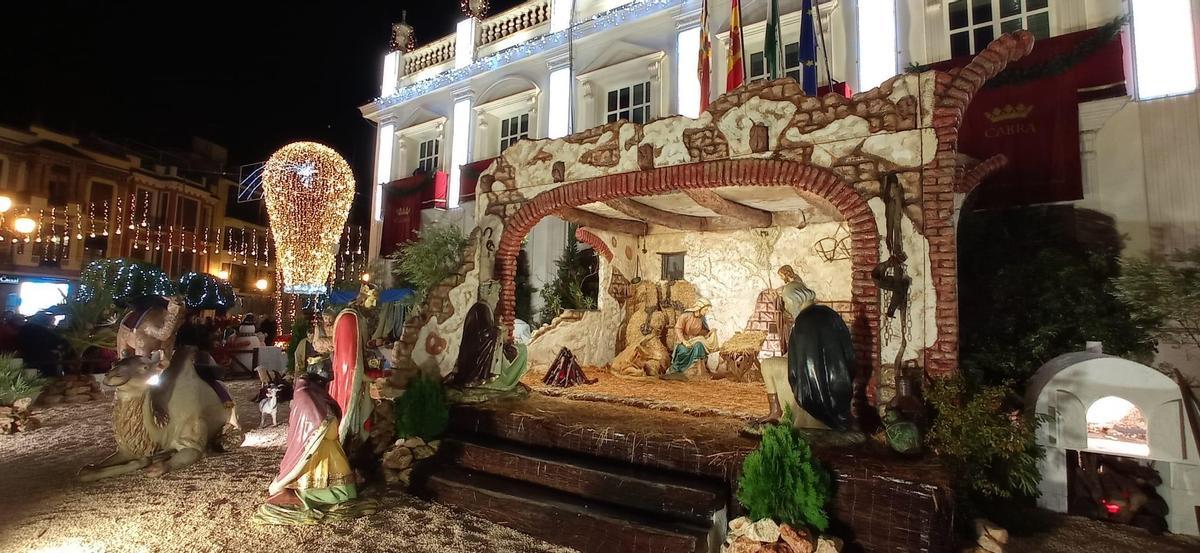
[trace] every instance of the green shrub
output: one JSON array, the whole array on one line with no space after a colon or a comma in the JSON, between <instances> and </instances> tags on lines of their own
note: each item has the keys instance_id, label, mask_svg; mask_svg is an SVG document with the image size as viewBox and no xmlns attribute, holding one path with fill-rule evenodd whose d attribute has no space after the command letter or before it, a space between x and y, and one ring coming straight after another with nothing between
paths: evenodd
<instances>
[{"instance_id":1,"label":"green shrub","mask_svg":"<svg viewBox=\"0 0 1200 553\"><path fill-rule=\"evenodd\" d=\"M467 240L455 226L448 224L437 224L423 228L418 234L418 239L401 247L395 255L396 260L395 275L402 283L413 288L414 292L412 299L413 305L420 305L430 291L462 265Z\"/></svg>"},{"instance_id":2,"label":"green shrub","mask_svg":"<svg viewBox=\"0 0 1200 553\"><path fill-rule=\"evenodd\" d=\"M1007 406L1008 387L1002 386L984 387L971 394L961 376L934 379L924 394L936 415L927 439L928 445L942 457L952 471L961 489L968 499L992 500L1024 497L1037 498L1039 477L1037 464L1044 452L1034 441L1039 419L1021 414L1010 415L1014 410Z\"/></svg>"},{"instance_id":3,"label":"green shrub","mask_svg":"<svg viewBox=\"0 0 1200 553\"><path fill-rule=\"evenodd\" d=\"M993 386L1007 383L1022 391L1038 368L1056 356L1082 349L1086 341L1102 341L1106 353L1138 359L1153 355L1156 342L1145 324L1118 295L1119 288L1112 280L1122 271L1117 259L1123 245L1110 218L1084 210L1054 206L980 212L964 211L959 228L959 295L961 368L970 381Z\"/></svg>"},{"instance_id":4,"label":"green shrub","mask_svg":"<svg viewBox=\"0 0 1200 553\"><path fill-rule=\"evenodd\" d=\"M831 496L831 481L828 473L813 456L810 446L799 432L787 424L779 423L765 426L759 447L745 458L736 498L749 510L751 519L771 518L777 522L800 527L810 527L820 531L826 530L829 522L825 507ZM789 411L781 420L792 420Z\"/></svg>"},{"instance_id":5,"label":"green shrub","mask_svg":"<svg viewBox=\"0 0 1200 553\"><path fill-rule=\"evenodd\" d=\"M556 263L556 276L541 289L543 304L540 314L540 324L549 323L567 309L594 309L598 300L583 290L584 280L593 273L590 261L596 253L589 249L580 250L575 233L577 226L571 224L568 228L568 239L560 256Z\"/></svg>"},{"instance_id":6,"label":"green shrub","mask_svg":"<svg viewBox=\"0 0 1200 553\"><path fill-rule=\"evenodd\" d=\"M406 390L395 402L394 408L396 415L395 433L398 438L419 437L427 441L438 437L446 430L449 418L449 409L444 390L437 379L422 374L411 380Z\"/></svg>"},{"instance_id":7,"label":"green shrub","mask_svg":"<svg viewBox=\"0 0 1200 553\"><path fill-rule=\"evenodd\" d=\"M44 380L38 377L31 377L27 376L21 363L17 362L13 354L0 354L0 405L7 406L20 399L32 397L41 391L45 384Z\"/></svg>"}]
</instances>

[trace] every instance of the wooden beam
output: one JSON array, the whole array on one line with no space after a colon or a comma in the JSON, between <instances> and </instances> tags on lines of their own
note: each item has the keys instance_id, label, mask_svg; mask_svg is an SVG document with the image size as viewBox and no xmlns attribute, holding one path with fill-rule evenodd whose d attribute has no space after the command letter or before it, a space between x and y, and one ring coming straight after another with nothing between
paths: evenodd
<instances>
[{"instance_id":1,"label":"wooden beam","mask_svg":"<svg viewBox=\"0 0 1200 553\"><path fill-rule=\"evenodd\" d=\"M831 221L844 221L845 217L829 201L822 197L797 187L791 187L798 197L810 204L818 215L823 215ZM810 218L809 222L825 222L817 218Z\"/></svg>"},{"instance_id":2,"label":"wooden beam","mask_svg":"<svg viewBox=\"0 0 1200 553\"><path fill-rule=\"evenodd\" d=\"M701 206L711 210L721 216L729 217L743 221L749 226L762 228L772 226L773 220L771 212L759 209L732 201L722 197L712 190L703 189L697 190L684 190L688 197Z\"/></svg>"},{"instance_id":3,"label":"wooden beam","mask_svg":"<svg viewBox=\"0 0 1200 553\"><path fill-rule=\"evenodd\" d=\"M669 212L629 199L617 199L605 203L610 207L628 216L637 218L648 223L681 230L702 231L713 230L708 227L707 218Z\"/></svg>"},{"instance_id":4,"label":"wooden beam","mask_svg":"<svg viewBox=\"0 0 1200 553\"><path fill-rule=\"evenodd\" d=\"M556 213L560 218L580 226L604 231L627 234L638 236L645 236L648 232L648 225L644 222L607 217L576 208L565 208Z\"/></svg>"}]
</instances>

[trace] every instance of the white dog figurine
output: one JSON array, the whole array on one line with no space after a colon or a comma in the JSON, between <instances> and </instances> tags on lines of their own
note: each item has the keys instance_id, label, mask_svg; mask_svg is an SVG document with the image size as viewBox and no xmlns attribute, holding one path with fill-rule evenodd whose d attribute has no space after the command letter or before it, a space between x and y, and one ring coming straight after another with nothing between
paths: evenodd
<instances>
[{"instance_id":1,"label":"white dog figurine","mask_svg":"<svg viewBox=\"0 0 1200 553\"><path fill-rule=\"evenodd\" d=\"M266 427L265 422L268 416L271 418L271 426L277 425L277 419L278 397L279 387L272 385L267 385L265 391L265 397L258 402L260 414L260 428Z\"/></svg>"}]
</instances>

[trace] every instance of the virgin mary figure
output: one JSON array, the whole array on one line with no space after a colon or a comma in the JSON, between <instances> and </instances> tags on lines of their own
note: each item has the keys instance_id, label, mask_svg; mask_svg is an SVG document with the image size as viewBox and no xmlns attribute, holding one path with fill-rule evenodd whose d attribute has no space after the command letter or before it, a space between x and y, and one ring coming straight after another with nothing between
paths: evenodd
<instances>
[{"instance_id":1,"label":"virgin mary figure","mask_svg":"<svg viewBox=\"0 0 1200 553\"><path fill-rule=\"evenodd\" d=\"M332 362L332 382L329 388L330 394L340 409L341 419L339 430L343 445L347 445L366 439L367 425L374 405L369 395L369 387L364 367L363 334L358 312L353 309L344 309L336 318L333 327Z\"/></svg>"}]
</instances>

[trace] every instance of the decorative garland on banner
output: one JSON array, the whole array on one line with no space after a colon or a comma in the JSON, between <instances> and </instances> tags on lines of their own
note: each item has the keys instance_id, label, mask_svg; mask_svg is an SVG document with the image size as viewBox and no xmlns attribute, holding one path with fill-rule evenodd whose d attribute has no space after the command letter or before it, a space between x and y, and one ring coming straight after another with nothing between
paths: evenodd
<instances>
[{"instance_id":1,"label":"decorative garland on banner","mask_svg":"<svg viewBox=\"0 0 1200 553\"><path fill-rule=\"evenodd\" d=\"M1039 64L1026 67L1009 67L984 84L984 88L995 88L1025 83L1062 74L1090 57L1119 36L1124 26L1128 21L1128 16L1121 16L1095 30L1093 34L1080 42L1071 50ZM929 69L931 65L912 64L909 68L909 73L919 73Z\"/></svg>"}]
</instances>

